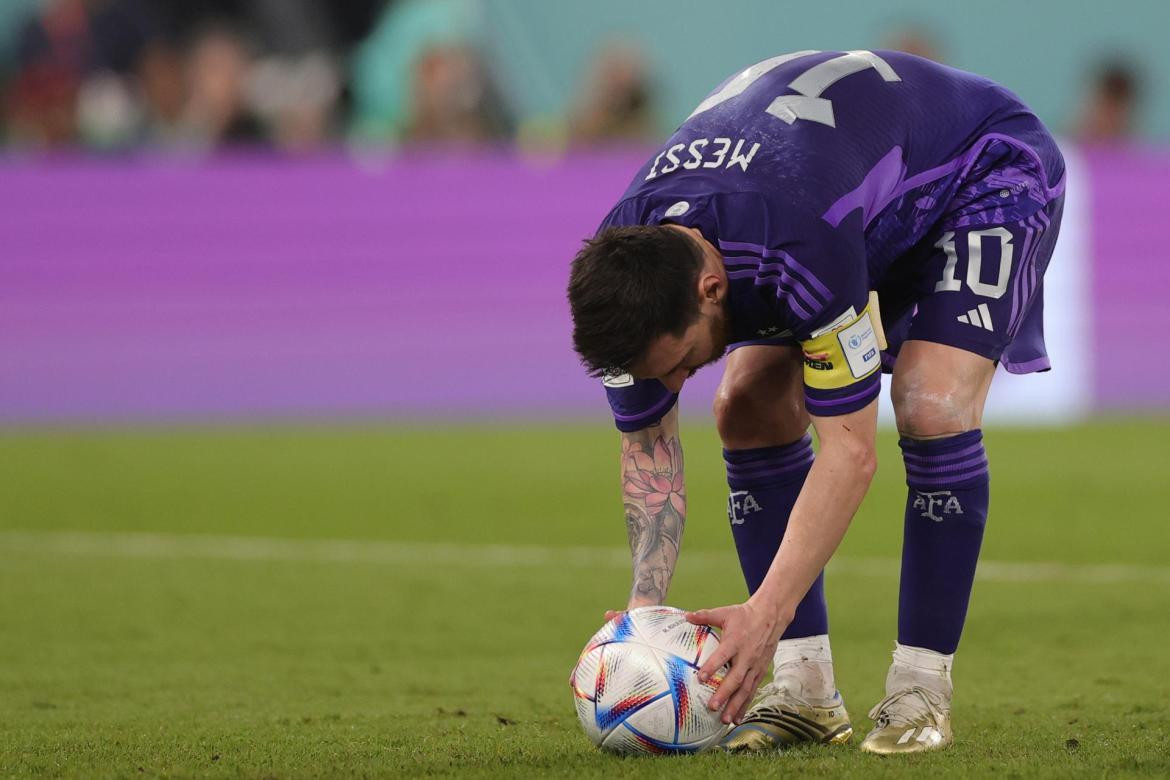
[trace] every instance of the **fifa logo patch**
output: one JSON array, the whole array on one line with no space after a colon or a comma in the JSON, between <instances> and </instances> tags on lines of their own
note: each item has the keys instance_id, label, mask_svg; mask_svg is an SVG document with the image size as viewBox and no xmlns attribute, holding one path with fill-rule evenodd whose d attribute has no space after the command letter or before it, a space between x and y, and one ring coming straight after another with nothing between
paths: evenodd
<instances>
[{"instance_id":1,"label":"fifa logo patch","mask_svg":"<svg viewBox=\"0 0 1170 780\"><path fill-rule=\"evenodd\" d=\"M729 520L732 525L740 525L745 523L748 514L761 511L762 507L750 492L743 490L739 491L733 491L729 494L727 511Z\"/></svg>"},{"instance_id":2,"label":"fifa logo patch","mask_svg":"<svg viewBox=\"0 0 1170 780\"><path fill-rule=\"evenodd\" d=\"M926 492L916 491L917 495L912 505L913 510L921 510L921 517L941 523L945 518L935 513L934 509L939 508L943 515L960 515L965 514L958 499L949 491Z\"/></svg>"}]
</instances>

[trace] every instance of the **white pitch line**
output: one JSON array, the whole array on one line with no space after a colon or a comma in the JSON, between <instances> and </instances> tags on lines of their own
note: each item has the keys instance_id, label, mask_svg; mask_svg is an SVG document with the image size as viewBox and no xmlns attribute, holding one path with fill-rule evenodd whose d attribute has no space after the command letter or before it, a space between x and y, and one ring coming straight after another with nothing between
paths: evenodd
<instances>
[{"instance_id":1,"label":"white pitch line","mask_svg":"<svg viewBox=\"0 0 1170 780\"><path fill-rule=\"evenodd\" d=\"M0 556L36 554L93 557L295 562L362 563L402 566L440 566L612 568L629 568L629 552L620 548L402 542L370 540L308 539L144 533L0 531ZM1013 562L984 560L979 563L978 580L997 582L1028 582L1032 581L1098 583L1149 582L1170 583L1170 566L1123 564L1071 564L1052 562ZM900 567L899 559L839 557L830 562L830 572L880 578L897 578ZM702 551L688 553L685 548L679 564L681 569L735 567L735 556L730 552Z\"/></svg>"}]
</instances>

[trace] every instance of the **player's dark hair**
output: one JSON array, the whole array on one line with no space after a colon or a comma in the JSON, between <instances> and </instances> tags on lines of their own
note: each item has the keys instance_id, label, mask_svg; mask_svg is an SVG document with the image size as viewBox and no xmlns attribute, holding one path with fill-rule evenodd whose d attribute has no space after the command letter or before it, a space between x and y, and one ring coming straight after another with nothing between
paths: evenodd
<instances>
[{"instance_id":1,"label":"player's dark hair","mask_svg":"<svg viewBox=\"0 0 1170 780\"><path fill-rule=\"evenodd\" d=\"M681 231L663 226L634 226L607 229L585 243L572 263L568 295L574 325L573 336L574 348L591 375L596 376L612 370L625 370L644 354L653 340L665 334L679 336L699 318L700 305L697 281L703 262L702 252L698 244Z\"/></svg>"}]
</instances>

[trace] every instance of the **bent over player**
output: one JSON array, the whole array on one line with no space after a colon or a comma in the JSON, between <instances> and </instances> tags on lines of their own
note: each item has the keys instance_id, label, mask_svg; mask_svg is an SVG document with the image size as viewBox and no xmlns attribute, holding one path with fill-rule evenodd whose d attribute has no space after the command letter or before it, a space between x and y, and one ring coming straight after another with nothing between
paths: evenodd
<instances>
[{"instance_id":1,"label":"bent over player","mask_svg":"<svg viewBox=\"0 0 1170 780\"><path fill-rule=\"evenodd\" d=\"M771 58L734 75L708 96L648 163L573 262L569 287L576 350L590 371L602 377L622 440L623 496L635 571L628 609L664 601L676 561L687 508L675 400L688 376L731 350L713 408L728 470L730 525L750 597L742 604L690 613L691 621L722 627L722 643L700 675L732 665L710 704L734 727L722 744L729 750L763 750L805 741L848 742L853 729L834 680L822 572L873 479L879 373L892 371L892 397L907 481L897 640L883 698L870 713L875 723L861 749L882 754L932 750L950 744L951 667L966 615L989 504L989 469L980 431L983 408L997 363L1013 374L1048 370L1042 327L1043 276L1056 240L1063 205L1064 165L1059 150L1042 123L1010 91L982 78L898 52L801 52ZM774 679L744 715L771 659ZM810 421L821 444L815 458L807 431Z\"/></svg>"}]
</instances>

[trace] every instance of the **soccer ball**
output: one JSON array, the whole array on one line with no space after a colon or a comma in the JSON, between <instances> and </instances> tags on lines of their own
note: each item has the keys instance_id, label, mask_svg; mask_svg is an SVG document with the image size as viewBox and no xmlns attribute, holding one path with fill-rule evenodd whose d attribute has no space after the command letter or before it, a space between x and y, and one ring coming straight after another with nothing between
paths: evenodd
<instances>
[{"instance_id":1,"label":"soccer ball","mask_svg":"<svg viewBox=\"0 0 1170 780\"><path fill-rule=\"evenodd\" d=\"M698 671L718 646L719 638L710 628L687 623L684 611L668 607L643 607L626 612L605 624L587 643L569 679L580 723L589 739L604 750L625 754L697 753L716 742L727 731L718 714L709 710L706 704L727 672L726 665L706 683L699 682Z\"/></svg>"}]
</instances>

